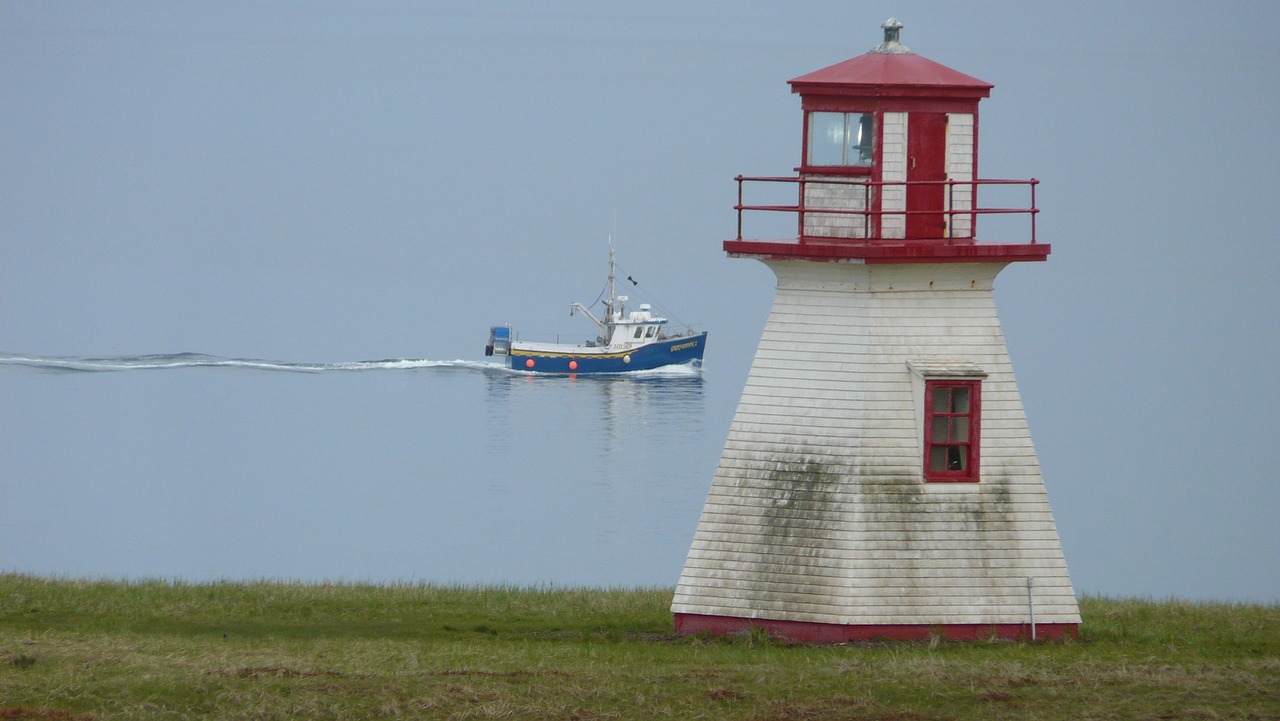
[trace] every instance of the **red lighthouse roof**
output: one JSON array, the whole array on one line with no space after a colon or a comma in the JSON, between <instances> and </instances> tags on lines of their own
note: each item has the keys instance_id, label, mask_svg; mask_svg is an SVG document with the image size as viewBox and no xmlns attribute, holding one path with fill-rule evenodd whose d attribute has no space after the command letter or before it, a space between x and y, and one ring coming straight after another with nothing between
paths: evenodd
<instances>
[{"instance_id":1,"label":"red lighthouse roof","mask_svg":"<svg viewBox=\"0 0 1280 721\"><path fill-rule=\"evenodd\" d=\"M885 40L867 53L789 80L793 92L808 95L848 95L871 96L886 94L898 97L952 97L977 99L987 97L993 85L913 53L898 41L901 24L892 18L884 24Z\"/></svg>"}]
</instances>

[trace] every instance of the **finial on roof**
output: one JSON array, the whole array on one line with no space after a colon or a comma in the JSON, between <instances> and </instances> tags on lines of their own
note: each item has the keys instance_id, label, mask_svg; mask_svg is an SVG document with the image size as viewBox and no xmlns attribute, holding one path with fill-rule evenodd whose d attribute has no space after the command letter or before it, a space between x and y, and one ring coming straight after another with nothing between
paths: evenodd
<instances>
[{"instance_id":1,"label":"finial on roof","mask_svg":"<svg viewBox=\"0 0 1280 721\"><path fill-rule=\"evenodd\" d=\"M911 50L899 42L900 31L905 26L894 18L890 18L881 26L884 30L884 41L870 51L871 53L888 54L911 54Z\"/></svg>"}]
</instances>

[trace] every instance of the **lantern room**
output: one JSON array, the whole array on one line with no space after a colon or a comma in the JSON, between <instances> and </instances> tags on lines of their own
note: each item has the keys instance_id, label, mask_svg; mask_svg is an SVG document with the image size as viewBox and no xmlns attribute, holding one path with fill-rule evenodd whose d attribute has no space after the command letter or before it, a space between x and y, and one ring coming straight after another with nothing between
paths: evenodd
<instances>
[{"instance_id":1,"label":"lantern room","mask_svg":"<svg viewBox=\"0 0 1280 721\"><path fill-rule=\"evenodd\" d=\"M978 180L978 101L989 96L993 85L912 53L899 39L903 25L892 18L883 25L884 41L864 54L789 80L792 91L800 96L803 119L801 161L795 178L754 178L739 176L739 238L725 243L730 254L879 259L890 263L894 258L971 259L1044 260L1049 248L1035 243L1035 180ZM755 211L788 212L797 216L797 238L787 243L743 238L743 214ZM1028 233L1011 241L979 249L978 217L994 214L1021 214L1028 219ZM796 206L745 204L744 186L781 182L799 185ZM994 184L1024 186L1019 207L979 208L979 188ZM950 250L922 251L919 246L942 246ZM891 247L915 249L887 251Z\"/></svg>"}]
</instances>

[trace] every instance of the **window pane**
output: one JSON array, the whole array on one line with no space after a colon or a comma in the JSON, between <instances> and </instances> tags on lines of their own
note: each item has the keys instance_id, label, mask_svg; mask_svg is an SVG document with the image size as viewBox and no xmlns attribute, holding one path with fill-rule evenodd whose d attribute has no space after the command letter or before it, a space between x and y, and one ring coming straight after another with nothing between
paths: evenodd
<instances>
[{"instance_id":1,"label":"window pane","mask_svg":"<svg viewBox=\"0 0 1280 721\"><path fill-rule=\"evenodd\" d=\"M932 443L944 443L952 440L949 433L949 425L947 417L936 417L932 420L931 437Z\"/></svg>"},{"instance_id":2,"label":"window pane","mask_svg":"<svg viewBox=\"0 0 1280 721\"><path fill-rule=\"evenodd\" d=\"M947 470L960 471L966 470L967 454L964 446L947 446L948 458Z\"/></svg>"},{"instance_id":3,"label":"window pane","mask_svg":"<svg viewBox=\"0 0 1280 721\"><path fill-rule=\"evenodd\" d=\"M809 115L808 160L809 165L844 165L843 157L846 138L844 113L814 112Z\"/></svg>"},{"instance_id":4,"label":"window pane","mask_svg":"<svg viewBox=\"0 0 1280 721\"><path fill-rule=\"evenodd\" d=\"M811 165L842 166L869 166L872 161L874 142L873 114L867 113L812 112L809 116L808 152L807 163Z\"/></svg>"},{"instance_id":5,"label":"window pane","mask_svg":"<svg viewBox=\"0 0 1280 721\"><path fill-rule=\"evenodd\" d=\"M950 396L950 388L946 387L934 387L932 397L932 407L931 411L934 413L945 413L949 412L951 403Z\"/></svg>"},{"instance_id":6,"label":"window pane","mask_svg":"<svg viewBox=\"0 0 1280 721\"><path fill-rule=\"evenodd\" d=\"M931 446L930 451L930 471L944 471L948 468L947 463L948 447L944 446Z\"/></svg>"},{"instance_id":7,"label":"window pane","mask_svg":"<svg viewBox=\"0 0 1280 721\"><path fill-rule=\"evenodd\" d=\"M969 417L956 417L952 419L951 428L951 434L949 440L959 442L969 442Z\"/></svg>"},{"instance_id":8,"label":"window pane","mask_svg":"<svg viewBox=\"0 0 1280 721\"><path fill-rule=\"evenodd\" d=\"M852 140L853 151L849 156L849 164L863 166L870 165L872 160L873 137L872 126L872 115L868 113L852 116L850 126L854 136Z\"/></svg>"},{"instance_id":9,"label":"window pane","mask_svg":"<svg viewBox=\"0 0 1280 721\"><path fill-rule=\"evenodd\" d=\"M952 388L952 403L951 412L956 413L963 413L967 414L969 411L969 390L966 388Z\"/></svg>"}]
</instances>

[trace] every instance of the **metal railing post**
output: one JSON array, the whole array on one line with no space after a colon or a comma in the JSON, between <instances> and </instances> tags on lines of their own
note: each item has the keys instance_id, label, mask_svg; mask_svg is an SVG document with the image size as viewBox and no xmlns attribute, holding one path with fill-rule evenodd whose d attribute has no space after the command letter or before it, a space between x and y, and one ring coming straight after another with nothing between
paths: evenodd
<instances>
[{"instance_id":1,"label":"metal railing post","mask_svg":"<svg viewBox=\"0 0 1280 721\"><path fill-rule=\"evenodd\" d=\"M977 235L976 230L978 202L978 188L979 182L976 178L971 180L970 217L969 238L976 239Z\"/></svg>"},{"instance_id":2,"label":"metal railing post","mask_svg":"<svg viewBox=\"0 0 1280 721\"><path fill-rule=\"evenodd\" d=\"M955 181L951 179L947 179L947 223L945 237L949 240L954 240L954 220L955 216L954 193Z\"/></svg>"},{"instance_id":3,"label":"metal railing post","mask_svg":"<svg viewBox=\"0 0 1280 721\"><path fill-rule=\"evenodd\" d=\"M1036 187L1039 181L1033 177L1030 181L1030 197L1031 233L1031 243L1034 244L1037 242L1036 225L1038 210L1036 203Z\"/></svg>"},{"instance_id":4,"label":"metal railing post","mask_svg":"<svg viewBox=\"0 0 1280 721\"><path fill-rule=\"evenodd\" d=\"M805 176L801 175L798 180L798 189L799 195L797 199L797 239L803 239L805 228L806 202L805 204L806 194L807 180Z\"/></svg>"},{"instance_id":5,"label":"metal railing post","mask_svg":"<svg viewBox=\"0 0 1280 721\"><path fill-rule=\"evenodd\" d=\"M743 240L742 232L743 228L743 186L744 176L740 174L736 176L737 188L737 204L735 207L737 211L737 240Z\"/></svg>"},{"instance_id":6,"label":"metal railing post","mask_svg":"<svg viewBox=\"0 0 1280 721\"><path fill-rule=\"evenodd\" d=\"M863 208L863 216L864 220L863 239L870 239L872 232L872 186L870 181L864 181L862 184L864 189Z\"/></svg>"}]
</instances>

